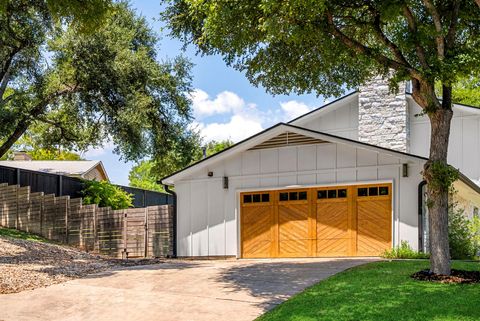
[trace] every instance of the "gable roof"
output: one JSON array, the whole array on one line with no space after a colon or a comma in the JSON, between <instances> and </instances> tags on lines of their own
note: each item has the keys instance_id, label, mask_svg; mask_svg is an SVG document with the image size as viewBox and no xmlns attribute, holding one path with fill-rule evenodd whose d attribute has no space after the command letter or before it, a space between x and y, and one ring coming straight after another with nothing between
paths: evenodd
<instances>
[{"instance_id":1,"label":"gable roof","mask_svg":"<svg viewBox=\"0 0 480 321\"><path fill-rule=\"evenodd\" d=\"M96 167L99 166L107 178L108 180L108 177L104 167L101 161L95 160L64 161L62 160L34 161L25 161L0 161L0 165L10 167L28 170L61 175L72 176L78 176L83 177L87 173Z\"/></svg>"},{"instance_id":2,"label":"gable roof","mask_svg":"<svg viewBox=\"0 0 480 321\"><path fill-rule=\"evenodd\" d=\"M204 168L213 163L229 157L233 155L247 150L253 148L261 143L276 137L285 132L288 132L309 137L326 142L343 144L390 155L402 158L408 161L417 162L422 162L427 160L426 158L419 156L398 151L369 144L346 138L301 127L290 124L279 123L244 140L221 151L169 175L160 180L162 184L173 185L175 181L179 180L193 172Z\"/></svg>"},{"instance_id":3,"label":"gable roof","mask_svg":"<svg viewBox=\"0 0 480 321\"><path fill-rule=\"evenodd\" d=\"M311 119L319 116L328 110L329 111L334 108L340 106L341 104L346 102L357 97L359 93L358 90L350 93L334 100L334 101L327 103L300 116L289 121L288 124L299 125L299 123L304 123Z\"/></svg>"}]
</instances>

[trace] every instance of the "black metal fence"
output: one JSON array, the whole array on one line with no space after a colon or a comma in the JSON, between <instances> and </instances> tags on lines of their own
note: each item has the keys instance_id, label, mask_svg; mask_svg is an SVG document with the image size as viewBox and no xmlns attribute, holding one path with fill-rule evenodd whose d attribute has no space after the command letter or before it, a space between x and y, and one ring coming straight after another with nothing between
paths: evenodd
<instances>
[{"instance_id":1,"label":"black metal fence","mask_svg":"<svg viewBox=\"0 0 480 321\"><path fill-rule=\"evenodd\" d=\"M0 183L7 183L10 185L30 186L30 192L42 192L45 194L54 194L57 196L69 196L72 198L77 198L81 197L81 192L83 188L83 181L78 178L61 175L15 168L4 166L0 166ZM173 196L169 194L153 191L119 185L116 185L127 192L133 194L133 203L134 207L144 207L158 205L173 204Z\"/></svg>"}]
</instances>

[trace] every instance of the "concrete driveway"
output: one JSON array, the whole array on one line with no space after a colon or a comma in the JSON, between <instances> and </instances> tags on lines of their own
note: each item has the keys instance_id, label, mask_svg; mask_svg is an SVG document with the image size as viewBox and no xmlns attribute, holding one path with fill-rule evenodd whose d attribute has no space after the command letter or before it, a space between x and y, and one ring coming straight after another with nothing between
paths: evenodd
<instances>
[{"instance_id":1,"label":"concrete driveway","mask_svg":"<svg viewBox=\"0 0 480 321\"><path fill-rule=\"evenodd\" d=\"M38 320L47 321L66 320L93 321L140 320L144 321L155 320L181 321L222 320L252 320L294 294L315 283L334 274L351 267L373 261L373 259L296 259L294 260L242 260L220 261L171 261L161 264L114 270L53 286L14 294L0 295L0 320L5 321Z\"/></svg>"}]
</instances>

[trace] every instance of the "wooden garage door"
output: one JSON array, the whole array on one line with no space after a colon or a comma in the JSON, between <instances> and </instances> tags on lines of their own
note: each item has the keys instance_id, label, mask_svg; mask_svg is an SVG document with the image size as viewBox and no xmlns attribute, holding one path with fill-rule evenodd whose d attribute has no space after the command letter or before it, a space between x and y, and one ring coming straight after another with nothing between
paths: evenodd
<instances>
[{"instance_id":1,"label":"wooden garage door","mask_svg":"<svg viewBox=\"0 0 480 321\"><path fill-rule=\"evenodd\" d=\"M277 257L314 257L349 256L378 256L385 250L391 248L391 184L373 184L371 185L315 188L245 193L241 193L241 256L246 258Z\"/></svg>"},{"instance_id":2,"label":"wooden garage door","mask_svg":"<svg viewBox=\"0 0 480 321\"><path fill-rule=\"evenodd\" d=\"M357 196L356 200L357 206L357 236L356 255L361 256L376 256L382 253L387 249L391 248L391 239L392 235L391 230L392 223L391 216L391 185L369 185L367 186L361 186L357 187Z\"/></svg>"}]
</instances>

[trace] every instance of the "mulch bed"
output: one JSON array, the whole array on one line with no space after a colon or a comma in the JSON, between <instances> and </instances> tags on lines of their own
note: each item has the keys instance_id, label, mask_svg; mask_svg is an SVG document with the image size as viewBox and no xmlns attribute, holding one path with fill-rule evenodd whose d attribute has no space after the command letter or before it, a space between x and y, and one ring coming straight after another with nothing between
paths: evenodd
<instances>
[{"instance_id":1,"label":"mulch bed","mask_svg":"<svg viewBox=\"0 0 480 321\"><path fill-rule=\"evenodd\" d=\"M471 271L459 270L451 269L451 276L444 275L434 274L429 271L431 270L423 270L415 273L410 276L414 279L421 281L426 281L442 283L448 283L467 284L480 283L480 271Z\"/></svg>"}]
</instances>

